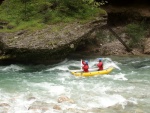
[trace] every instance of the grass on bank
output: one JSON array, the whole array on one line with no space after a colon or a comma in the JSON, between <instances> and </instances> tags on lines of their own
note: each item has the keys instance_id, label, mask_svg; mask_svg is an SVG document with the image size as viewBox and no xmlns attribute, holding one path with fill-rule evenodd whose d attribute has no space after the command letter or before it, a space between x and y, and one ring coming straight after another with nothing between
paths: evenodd
<instances>
[{"instance_id":1,"label":"grass on bank","mask_svg":"<svg viewBox=\"0 0 150 113\"><path fill-rule=\"evenodd\" d=\"M81 22L86 22L93 19L101 14L105 14L107 13L103 10L81 0L70 0L72 1L66 0L20 0L6 0L1 4L0 9L0 22L8 22L8 24L3 26L5 28L1 29L0 28L0 32L12 32L24 29L35 30L44 28L46 25L53 24L61 22L63 22L67 23L76 21Z\"/></svg>"},{"instance_id":2,"label":"grass on bank","mask_svg":"<svg viewBox=\"0 0 150 113\"><path fill-rule=\"evenodd\" d=\"M142 40L146 34L148 29L150 28L149 24L148 26L147 23L143 22L141 23L132 23L127 25L126 28L126 32L129 36L130 37L129 46L132 47L140 47L141 43L142 45Z\"/></svg>"}]
</instances>

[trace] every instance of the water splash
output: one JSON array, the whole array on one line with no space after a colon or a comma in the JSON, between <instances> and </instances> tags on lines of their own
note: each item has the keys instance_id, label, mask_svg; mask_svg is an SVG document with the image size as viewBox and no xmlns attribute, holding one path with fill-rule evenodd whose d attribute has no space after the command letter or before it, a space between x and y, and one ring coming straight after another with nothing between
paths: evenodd
<instances>
[{"instance_id":1,"label":"water splash","mask_svg":"<svg viewBox=\"0 0 150 113\"><path fill-rule=\"evenodd\" d=\"M5 71L5 72L9 71L13 71L13 72L17 71L24 70L24 68L20 66L11 64L11 65L3 67L0 68L0 71Z\"/></svg>"},{"instance_id":2,"label":"water splash","mask_svg":"<svg viewBox=\"0 0 150 113\"><path fill-rule=\"evenodd\" d=\"M149 79L149 63L145 62L144 63L145 66L140 68L134 68L134 65L144 62L136 62L137 60L129 62L124 65L124 57L122 61L118 60L114 61L110 58L103 58L104 68L112 66L119 70L115 70L110 74L104 76L90 77L76 77L72 75L67 71L70 69L80 69L80 60L66 60L58 64L43 67L39 66L35 67L30 66L31 70L36 70L34 71L28 71L28 68L25 68L25 66L14 65L6 66L0 66L0 78L1 76L0 83L0 105L4 107L0 107L0 112L15 113L42 113L40 112L49 113L73 113L77 112L82 113L94 113L107 112L107 110L115 110L116 113L124 112L128 112L135 111L135 108L142 109L142 112L150 111L149 110L150 101L149 96L150 94L148 90L150 84ZM64 102L58 104L58 99L62 94L74 100L74 103ZM92 57L89 61L90 68L93 68L97 62L97 59L92 59ZM54 105L58 105L62 110L53 109ZM99 111L94 111L94 109L99 109ZM115 109L118 104L119 108ZM10 92L8 88L10 88Z\"/></svg>"},{"instance_id":3,"label":"water splash","mask_svg":"<svg viewBox=\"0 0 150 113\"><path fill-rule=\"evenodd\" d=\"M114 80L126 81L129 80L125 77L126 75L127 74L119 73L117 74L109 75L103 76L106 78L110 78Z\"/></svg>"}]
</instances>

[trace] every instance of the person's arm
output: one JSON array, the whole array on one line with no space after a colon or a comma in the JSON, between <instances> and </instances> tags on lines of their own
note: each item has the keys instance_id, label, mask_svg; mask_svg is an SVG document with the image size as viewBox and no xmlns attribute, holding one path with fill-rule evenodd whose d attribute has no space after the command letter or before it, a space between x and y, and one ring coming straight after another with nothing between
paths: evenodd
<instances>
[{"instance_id":1,"label":"person's arm","mask_svg":"<svg viewBox=\"0 0 150 113\"><path fill-rule=\"evenodd\" d=\"M97 67L99 67L99 63L98 62Z\"/></svg>"},{"instance_id":2,"label":"person's arm","mask_svg":"<svg viewBox=\"0 0 150 113\"><path fill-rule=\"evenodd\" d=\"M85 65L84 59L83 61L82 59L82 64Z\"/></svg>"}]
</instances>

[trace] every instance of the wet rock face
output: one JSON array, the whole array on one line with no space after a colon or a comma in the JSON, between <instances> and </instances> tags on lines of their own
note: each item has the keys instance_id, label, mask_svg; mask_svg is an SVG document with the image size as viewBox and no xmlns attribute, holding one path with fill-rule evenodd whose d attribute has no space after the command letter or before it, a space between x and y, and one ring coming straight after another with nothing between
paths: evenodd
<instances>
[{"instance_id":1,"label":"wet rock face","mask_svg":"<svg viewBox=\"0 0 150 113\"><path fill-rule=\"evenodd\" d=\"M0 4L3 4L1 3L5 0L0 0Z\"/></svg>"},{"instance_id":2,"label":"wet rock face","mask_svg":"<svg viewBox=\"0 0 150 113\"><path fill-rule=\"evenodd\" d=\"M150 22L150 1L148 0L123 0L125 1L119 0L106 0L109 2L103 6L102 7L107 11L108 15L108 24L111 25L118 25L125 24L137 21L146 21ZM97 0L99 1L101 0Z\"/></svg>"},{"instance_id":3,"label":"wet rock face","mask_svg":"<svg viewBox=\"0 0 150 113\"><path fill-rule=\"evenodd\" d=\"M108 2L106 5L120 6L127 6L131 5L140 4L146 5L150 4L150 1L149 0L103 0ZM100 2L104 1L102 0L96 0L96 1Z\"/></svg>"},{"instance_id":4,"label":"wet rock face","mask_svg":"<svg viewBox=\"0 0 150 113\"><path fill-rule=\"evenodd\" d=\"M146 54L150 54L150 38L149 38L145 40L144 49L144 53Z\"/></svg>"},{"instance_id":5,"label":"wet rock face","mask_svg":"<svg viewBox=\"0 0 150 113\"><path fill-rule=\"evenodd\" d=\"M46 64L51 62L55 63L56 60L56 62L64 59L69 53L74 52L81 41L82 40L88 40L88 36L90 36L91 32L92 32L99 27L100 27L106 24L106 22L101 21L101 17L99 17L94 20L83 24L82 24L78 22L70 23L69 24L61 23L53 25L49 25L47 28L33 32L25 31L19 31L15 33L3 33L5 34L0 33L0 49L5 55L9 55L14 56L9 59L15 61L13 62L26 63L34 63L38 64L42 63Z\"/></svg>"},{"instance_id":6,"label":"wet rock face","mask_svg":"<svg viewBox=\"0 0 150 113\"><path fill-rule=\"evenodd\" d=\"M144 12L144 9L142 13L142 10L140 13L140 8L138 13L138 10L136 11L133 10L135 9L129 9L134 11L130 12L131 11L127 10L122 12L108 12L108 20L107 20L109 25L113 26L120 25L125 25L129 23L135 22L139 22L146 21L148 23L150 23L150 13L148 13L146 14L147 11L145 10Z\"/></svg>"}]
</instances>

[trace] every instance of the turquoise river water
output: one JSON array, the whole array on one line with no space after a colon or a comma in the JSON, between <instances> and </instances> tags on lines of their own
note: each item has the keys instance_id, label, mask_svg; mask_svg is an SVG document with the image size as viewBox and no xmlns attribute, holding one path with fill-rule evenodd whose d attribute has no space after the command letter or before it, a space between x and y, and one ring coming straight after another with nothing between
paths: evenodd
<instances>
[{"instance_id":1,"label":"turquoise river water","mask_svg":"<svg viewBox=\"0 0 150 113\"><path fill-rule=\"evenodd\" d=\"M0 66L0 113L150 113L150 57L107 57L103 58L104 68L111 66L116 67L110 74L106 75L90 77L76 77L69 72L70 69L80 69L80 59L65 59L64 61L54 65L35 65L37 66L29 65L21 65L13 64L5 66ZM97 58L88 57L89 64L90 68L94 67L97 62Z\"/></svg>"}]
</instances>

